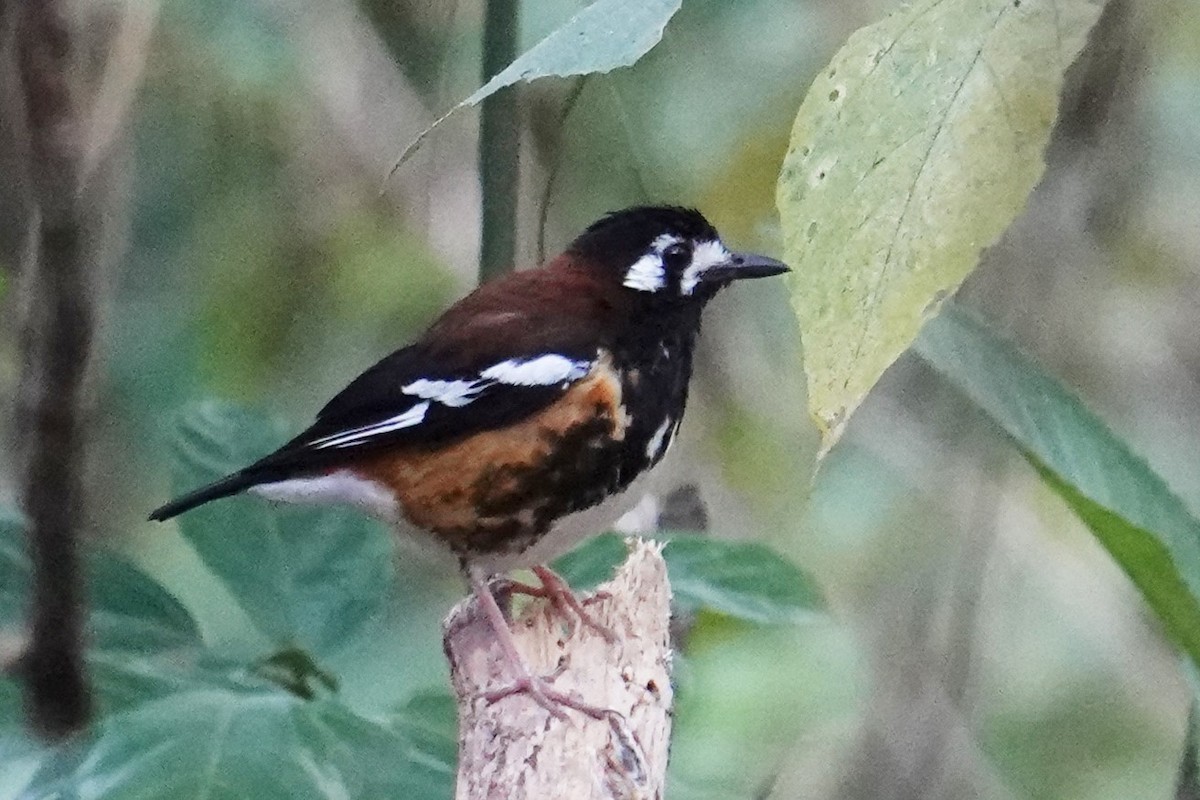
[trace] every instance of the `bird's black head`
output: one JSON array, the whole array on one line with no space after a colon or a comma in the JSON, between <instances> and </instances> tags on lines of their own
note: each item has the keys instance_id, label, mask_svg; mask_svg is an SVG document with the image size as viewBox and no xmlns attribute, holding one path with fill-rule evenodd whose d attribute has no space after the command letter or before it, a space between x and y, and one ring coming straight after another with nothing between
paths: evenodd
<instances>
[{"instance_id":1,"label":"bird's black head","mask_svg":"<svg viewBox=\"0 0 1200 800\"><path fill-rule=\"evenodd\" d=\"M720 289L737 279L777 275L789 269L783 263L766 257L729 251L714 228L697 210L670 206L643 206L610 213L592 225L572 243L569 251L576 259L606 270L611 270L625 288L655 302L668 303L707 302Z\"/></svg>"}]
</instances>

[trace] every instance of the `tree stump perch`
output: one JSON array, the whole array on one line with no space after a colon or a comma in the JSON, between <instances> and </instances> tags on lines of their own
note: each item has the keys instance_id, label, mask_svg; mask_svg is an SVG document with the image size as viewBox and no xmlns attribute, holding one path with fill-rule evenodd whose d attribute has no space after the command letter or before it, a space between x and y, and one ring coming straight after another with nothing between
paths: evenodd
<instances>
[{"instance_id":1,"label":"tree stump perch","mask_svg":"<svg viewBox=\"0 0 1200 800\"><path fill-rule=\"evenodd\" d=\"M444 624L444 642L458 706L459 752L456 800L519 800L523 798L569 798L573 800L649 800L663 797L673 701L669 639L670 593L665 566L657 543L629 540L630 554L611 581L600 586L586 603L595 620L618 634L613 644L576 619L565 619L547 601L531 601L511 626L519 649L534 673L552 677L555 688L577 695L587 703L614 711L607 720L595 720L567 708L567 719L558 719L525 695L514 695L488 704L482 694L510 686L514 679L489 623L472 597L455 606Z\"/></svg>"}]
</instances>

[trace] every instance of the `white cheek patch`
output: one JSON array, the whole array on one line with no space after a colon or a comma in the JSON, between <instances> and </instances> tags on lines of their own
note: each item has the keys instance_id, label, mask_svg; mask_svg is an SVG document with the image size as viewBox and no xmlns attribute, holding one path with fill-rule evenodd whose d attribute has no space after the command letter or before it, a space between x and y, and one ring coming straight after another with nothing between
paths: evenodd
<instances>
[{"instance_id":1,"label":"white cheek patch","mask_svg":"<svg viewBox=\"0 0 1200 800\"><path fill-rule=\"evenodd\" d=\"M639 291L656 292L664 288L666 284L666 275L661 255L653 253L642 256L629 267L622 285Z\"/></svg>"},{"instance_id":2,"label":"white cheek patch","mask_svg":"<svg viewBox=\"0 0 1200 800\"><path fill-rule=\"evenodd\" d=\"M691 262L684 272L680 282L680 290L683 295L691 295L707 270L720 264L727 263L732 255L719 240L713 240L700 243L695 246Z\"/></svg>"},{"instance_id":3,"label":"white cheek patch","mask_svg":"<svg viewBox=\"0 0 1200 800\"><path fill-rule=\"evenodd\" d=\"M682 241L678 236L671 234L661 234L651 242L651 252L640 257L627 271L622 285L639 291L656 292L667 286L667 277L662 255L666 249Z\"/></svg>"},{"instance_id":4,"label":"white cheek patch","mask_svg":"<svg viewBox=\"0 0 1200 800\"><path fill-rule=\"evenodd\" d=\"M334 447L341 448L355 445L366 439L420 424L424 419L431 402L427 400L408 409L403 413L379 422L342 432L315 440L310 446L319 449Z\"/></svg>"},{"instance_id":5,"label":"white cheek patch","mask_svg":"<svg viewBox=\"0 0 1200 800\"><path fill-rule=\"evenodd\" d=\"M510 359L488 368L481 373L481 378L487 381L516 386L549 386L579 379L591 369L591 363L586 361L574 361L558 354L547 354L527 360Z\"/></svg>"}]
</instances>

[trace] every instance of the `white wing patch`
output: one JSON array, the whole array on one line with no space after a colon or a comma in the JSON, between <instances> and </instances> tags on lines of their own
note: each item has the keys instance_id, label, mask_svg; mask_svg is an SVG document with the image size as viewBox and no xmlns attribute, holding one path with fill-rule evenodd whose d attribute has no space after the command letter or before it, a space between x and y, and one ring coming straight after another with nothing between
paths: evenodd
<instances>
[{"instance_id":1,"label":"white wing patch","mask_svg":"<svg viewBox=\"0 0 1200 800\"><path fill-rule=\"evenodd\" d=\"M401 388L404 394L412 395L424 400L433 400L450 407L463 407L472 401L485 386L481 381L453 380L436 380L420 379Z\"/></svg>"},{"instance_id":2,"label":"white wing patch","mask_svg":"<svg viewBox=\"0 0 1200 800\"><path fill-rule=\"evenodd\" d=\"M731 254L719 240L712 240L697 244L694 249L690 265L685 269L680 282L680 291L685 295L691 295L706 271L712 267L729 261Z\"/></svg>"},{"instance_id":3,"label":"white wing patch","mask_svg":"<svg viewBox=\"0 0 1200 800\"><path fill-rule=\"evenodd\" d=\"M427 400L408 409L402 413L382 421L317 439L309 445L318 449L334 447L341 448L355 445L367 439L401 429L414 426L423 422L431 401Z\"/></svg>"},{"instance_id":4,"label":"white wing patch","mask_svg":"<svg viewBox=\"0 0 1200 800\"><path fill-rule=\"evenodd\" d=\"M317 449L353 447L381 435L422 424L433 402L452 408L462 408L475 400L488 388L499 384L521 387L550 386L567 383L583 377L592 369L593 362L585 360L574 360L559 354L547 354L525 359L509 359L484 369L476 379L435 380L422 378L401 387L401 392L422 400L402 413L381 421L329 435L313 441L308 446Z\"/></svg>"},{"instance_id":5,"label":"white wing patch","mask_svg":"<svg viewBox=\"0 0 1200 800\"><path fill-rule=\"evenodd\" d=\"M591 368L592 364L588 361L574 361L558 354L547 354L528 360L510 359L488 368L481 372L481 377L484 381L501 383L516 386L549 386L582 378Z\"/></svg>"},{"instance_id":6,"label":"white wing patch","mask_svg":"<svg viewBox=\"0 0 1200 800\"><path fill-rule=\"evenodd\" d=\"M422 399L435 401L450 407L462 407L473 401L483 390L498 383L513 386L549 386L578 379L586 374L592 366L591 361L575 361L559 354L549 354L527 359L510 359L484 369L479 378L471 380L438 380L420 379L402 387L402 392Z\"/></svg>"}]
</instances>

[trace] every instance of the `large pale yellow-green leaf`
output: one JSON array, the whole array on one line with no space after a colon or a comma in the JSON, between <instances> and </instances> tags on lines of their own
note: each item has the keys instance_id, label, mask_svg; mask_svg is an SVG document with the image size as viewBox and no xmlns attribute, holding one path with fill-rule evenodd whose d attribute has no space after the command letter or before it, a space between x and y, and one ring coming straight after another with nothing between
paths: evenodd
<instances>
[{"instance_id":1,"label":"large pale yellow-green leaf","mask_svg":"<svg viewBox=\"0 0 1200 800\"><path fill-rule=\"evenodd\" d=\"M878 23L856 32L813 84L798 113L777 190L794 305L802 330L811 412L823 432L823 452L836 442L847 419L884 371L910 345L923 324L974 267L983 248L993 243L1018 213L1043 170L1043 154L1055 118L1066 69L1075 60L1103 6L1103 0L919 0Z\"/></svg>"}]
</instances>

